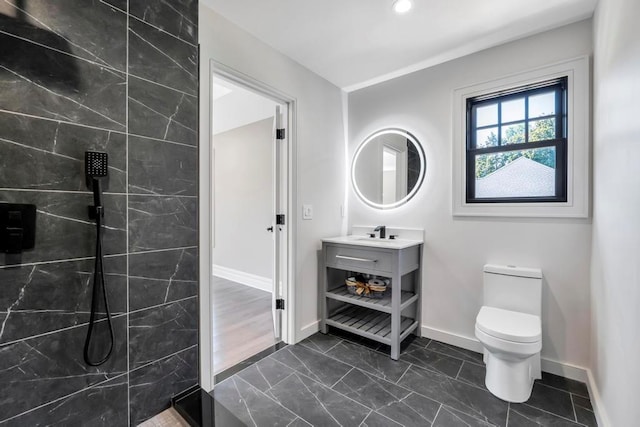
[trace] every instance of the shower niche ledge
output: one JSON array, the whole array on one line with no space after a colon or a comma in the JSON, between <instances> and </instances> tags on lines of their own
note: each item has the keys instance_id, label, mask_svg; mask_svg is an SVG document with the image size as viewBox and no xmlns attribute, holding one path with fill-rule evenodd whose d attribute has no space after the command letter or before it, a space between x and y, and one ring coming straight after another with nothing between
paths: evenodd
<instances>
[{"instance_id":1,"label":"shower niche ledge","mask_svg":"<svg viewBox=\"0 0 640 427\"><path fill-rule=\"evenodd\" d=\"M391 359L398 360L401 342L411 334L419 335L421 298L422 254L423 248L422 229L419 234L415 233L409 238L381 239L359 234L322 239L323 262L321 268L322 278L319 291L321 304L321 332L326 334L330 326L391 346ZM378 280L388 284L385 292L376 298L366 295L366 286L361 289L361 294L351 292L345 283L347 278L359 276L368 280Z\"/></svg>"}]
</instances>

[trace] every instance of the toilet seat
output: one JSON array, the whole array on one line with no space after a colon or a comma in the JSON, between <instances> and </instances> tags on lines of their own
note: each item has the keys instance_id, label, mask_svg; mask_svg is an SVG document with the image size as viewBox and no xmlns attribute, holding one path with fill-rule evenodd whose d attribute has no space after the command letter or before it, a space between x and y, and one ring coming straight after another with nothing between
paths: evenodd
<instances>
[{"instance_id":1,"label":"toilet seat","mask_svg":"<svg viewBox=\"0 0 640 427\"><path fill-rule=\"evenodd\" d=\"M535 343L541 340L541 325L540 318L534 315L497 308L495 307L483 306L478 314L476 321L476 327L481 331L490 336L503 340L518 343Z\"/></svg>"}]
</instances>

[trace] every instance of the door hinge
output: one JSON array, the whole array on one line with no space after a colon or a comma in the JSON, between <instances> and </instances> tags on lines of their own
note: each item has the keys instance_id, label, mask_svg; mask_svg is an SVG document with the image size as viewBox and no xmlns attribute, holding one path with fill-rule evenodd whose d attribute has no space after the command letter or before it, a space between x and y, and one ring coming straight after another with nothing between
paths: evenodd
<instances>
[{"instance_id":1,"label":"door hinge","mask_svg":"<svg viewBox=\"0 0 640 427\"><path fill-rule=\"evenodd\" d=\"M279 310L284 310L285 308L285 300L283 299L276 299L276 309Z\"/></svg>"},{"instance_id":2,"label":"door hinge","mask_svg":"<svg viewBox=\"0 0 640 427\"><path fill-rule=\"evenodd\" d=\"M276 217L276 225L285 225L285 215L283 214L277 214Z\"/></svg>"},{"instance_id":3,"label":"door hinge","mask_svg":"<svg viewBox=\"0 0 640 427\"><path fill-rule=\"evenodd\" d=\"M276 139L279 140L284 140L285 138L285 129L283 128L279 129L276 129Z\"/></svg>"}]
</instances>

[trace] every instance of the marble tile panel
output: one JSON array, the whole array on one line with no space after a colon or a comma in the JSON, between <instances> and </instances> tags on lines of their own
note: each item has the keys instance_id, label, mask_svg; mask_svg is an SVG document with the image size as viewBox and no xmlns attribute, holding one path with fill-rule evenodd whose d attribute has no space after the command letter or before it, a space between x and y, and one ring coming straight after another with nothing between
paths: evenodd
<instances>
[{"instance_id":1,"label":"marble tile panel","mask_svg":"<svg viewBox=\"0 0 640 427\"><path fill-rule=\"evenodd\" d=\"M106 363L98 367L87 366L82 358L87 329L84 325L21 341L0 347L0 382L3 386L0 395L0 407L1 421L75 392L125 373L127 369L126 330L126 316L120 316L113 319L115 342L113 353ZM105 325L106 321L99 324Z\"/></svg>"},{"instance_id":2,"label":"marble tile panel","mask_svg":"<svg viewBox=\"0 0 640 427\"><path fill-rule=\"evenodd\" d=\"M333 385L352 369L352 366L346 364L309 349L303 346L296 345L294 346L288 346L278 351L272 355L270 357L292 369L317 381L329 387Z\"/></svg>"},{"instance_id":3,"label":"marble tile panel","mask_svg":"<svg viewBox=\"0 0 640 427\"><path fill-rule=\"evenodd\" d=\"M535 383L530 397L526 403L530 406L546 411L565 418L574 419L573 404L569 393L538 383Z\"/></svg>"},{"instance_id":4,"label":"marble tile panel","mask_svg":"<svg viewBox=\"0 0 640 427\"><path fill-rule=\"evenodd\" d=\"M508 427L535 427L542 426L565 427L578 427L578 424L569 420L558 417L550 413L537 409L526 404L511 404L509 411L509 420Z\"/></svg>"},{"instance_id":5,"label":"marble tile panel","mask_svg":"<svg viewBox=\"0 0 640 427\"><path fill-rule=\"evenodd\" d=\"M412 345L402 354L402 360L424 368L433 370L442 373L451 377L456 377L462 365L462 361L445 355L440 353L434 352L427 349Z\"/></svg>"},{"instance_id":6,"label":"marble tile panel","mask_svg":"<svg viewBox=\"0 0 640 427\"><path fill-rule=\"evenodd\" d=\"M147 253L133 254L129 256L129 307L131 311L175 301L198 295L198 251L196 247L189 249L179 249Z\"/></svg>"},{"instance_id":7,"label":"marble tile panel","mask_svg":"<svg viewBox=\"0 0 640 427\"><path fill-rule=\"evenodd\" d=\"M0 33L0 104L4 110L97 127L109 130L125 131L126 78L124 74L8 35Z\"/></svg>"},{"instance_id":8,"label":"marble tile panel","mask_svg":"<svg viewBox=\"0 0 640 427\"><path fill-rule=\"evenodd\" d=\"M372 411L361 424L361 427L403 427L403 426L388 418L376 412Z\"/></svg>"},{"instance_id":9,"label":"marble tile panel","mask_svg":"<svg viewBox=\"0 0 640 427\"><path fill-rule=\"evenodd\" d=\"M466 414L444 406L443 405L432 425L432 427L494 427L494 424L479 420Z\"/></svg>"},{"instance_id":10,"label":"marble tile panel","mask_svg":"<svg viewBox=\"0 0 640 427\"><path fill-rule=\"evenodd\" d=\"M419 427L429 425L434 419L441 404L416 393L412 393L401 401L393 403L385 407L378 409L378 412L395 421L407 427Z\"/></svg>"},{"instance_id":11,"label":"marble tile panel","mask_svg":"<svg viewBox=\"0 0 640 427\"><path fill-rule=\"evenodd\" d=\"M130 19L129 24L129 73L136 76L197 96L198 92L198 51L196 47L186 43L136 19Z\"/></svg>"},{"instance_id":12,"label":"marble tile panel","mask_svg":"<svg viewBox=\"0 0 640 427\"><path fill-rule=\"evenodd\" d=\"M158 307L137 311L129 315L129 330L130 368L136 368L192 346L198 344L198 317L197 296L186 300L180 301Z\"/></svg>"},{"instance_id":13,"label":"marble tile panel","mask_svg":"<svg viewBox=\"0 0 640 427\"><path fill-rule=\"evenodd\" d=\"M10 427L80 426L104 427L121 426L126 426L128 422L127 417L128 406L127 375L123 375L87 389L24 414L12 419L3 425Z\"/></svg>"},{"instance_id":14,"label":"marble tile panel","mask_svg":"<svg viewBox=\"0 0 640 427\"><path fill-rule=\"evenodd\" d=\"M236 376L234 376L217 385L212 393L215 400L226 408L247 425L256 427L263 426L287 426L298 418L295 414L288 410L272 399L261 392L257 389Z\"/></svg>"},{"instance_id":15,"label":"marble tile panel","mask_svg":"<svg viewBox=\"0 0 640 427\"><path fill-rule=\"evenodd\" d=\"M109 155L109 175L103 186L104 192L125 193L126 167L125 157L126 136L121 133L91 128L7 113L0 112L0 150L3 154L0 158L0 187L7 188L78 191L87 191L84 162L84 151L106 151Z\"/></svg>"},{"instance_id":16,"label":"marble tile panel","mask_svg":"<svg viewBox=\"0 0 640 427\"><path fill-rule=\"evenodd\" d=\"M542 384L562 390L566 391L585 398L589 398L588 388L585 383L556 375L544 372L542 374L542 379L536 381Z\"/></svg>"},{"instance_id":17,"label":"marble tile panel","mask_svg":"<svg viewBox=\"0 0 640 427\"><path fill-rule=\"evenodd\" d=\"M189 388L198 383L198 347L196 346L141 368L131 371L130 375L131 425L136 425L169 407L171 398L175 395Z\"/></svg>"},{"instance_id":18,"label":"marble tile panel","mask_svg":"<svg viewBox=\"0 0 640 427\"><path fill-rule=\"evenodd\" d=\"M23 191L0 191L0 198L3 202L35 204L37 209L36 222L36 240L34 249L24 251L18 258L18 263L26 263L91 257L95 255L96 229L94 221L88 218L88 206L93 204L92 193L62 193ZM105 216L103 232L103 251L105 255L126 253L126 218L125 213L126 197L122 195L104 195ZM15 256L9 257L0 255L0 266L14 263Z\"/></svg>"},{"instance_id":19,"label":"marble tile panel","mask_svg":"<svg viewBox=\"0 0 640 427\"><path fill-rule=\"evenodd\" d=\"M191 145L198 146L198 105L197 97L192 96L146 81L131 76L129 80L129 130L131 134L143 136Z\"/></svg>"},{"instance_id":20,"label":"marble tile panel","mask_svg":"<svg viewBox=\"0 0 640 427\"><path fill-rule=\"evenodd\" d=\"M126 12L127 12L127 8L129 1L130 0L102 0L103 2L108 4L121 11Z\"/></svg>"},{"instance_id":21,"label":"marble tile panel","mask_svg":"<svg viewBox=\"0 0 640 427\"><path fill-rule=\"evenodd\" d=\"M409 370L398 383L399 385L412 390L422 395L481 420L498 425L504 425L506 420L508 404L494 396L489 392L456 380L445 375L417 367L411 366Z\"/></svg>"},{"instance_id":22,"label":"marble tile panel","mask_svg":"<svg viewBox=\"0 0 640 427\"><path fill-rule=\"evenodd\" d=\"M362 346L347 342L342 342L326 353L330 357L347 363L388 381L395 382L405 373L410 365L402 360L395 361L385 355L369 349Z\"/></svg>"},{"instance_id":23,"label":"marble tile panel","mask_svg":"<svg viewBox=\"0 0 640 427\"><path fill-rule=\"evenodd\" d=\"M482 353L479 353L433 340L426 346L429 350L437 352L462 360L482 365L483 363L483 357Z\"/></svg>"},{"instance_id":24,"label":"marble tile panel","mask_svg":"<svg viewBox=\"0 0 640 427\"><path fill-rule=\"evenodd\" d=\"M331 334L323 334L319 332L300 342L300 344L318 352L325 353L336 345L343 340Z\"/></svg>"},{"instance_id":25,"label":"marble tile panel","mask_svg":"<svg viewBox=\"0 0 640 427\"><path fill-rule=\"evenodd\" d=\"M0 270L3 283L3 291L0 295L0 344L88 322L92 297L94 260L83 260L10 267ZM112 315L125 313L127 308L126 293L127 286L126 271L126 256L106 257L104 263L108 299Z\"/></svg>"},{"instance_id":26,"label":"marble tile panel","mask_svg":"<svg viewBox=\"0 0 640 427\"><path fill-rule=\"evenodd\" d=\"M130 252L135 252L184 247L198 246L198 231L197 213L198 203L196 198L187 198L167 196L129 196L129 246Z\"/></svg>"},{"instance_id":27,"label":"marble tile panel","mask_svg":"<svg viewBox=\"0 0 640 427\"><path fill-rule=\"evenodd\" d=\"M198 196L198 151L196 147L185 146L146 138L130 136L129 141L129 193L164 195Z\"/></svg>"},{"instance_id":28,"label":"marble tile panel","mask_svg":"<svg viewBox=\"0 0 640 427\"><path fill-rule=\"evenodd\" d=\"M72 0L58 0L53 4L48 0L29 0L28 4L21 6L19 0L9 0L0 4L0 21L3 31L48 47L94 62L126 72L126 15L108 4L98 0L86 0L79 2ZM20 15L20 20L14 17Z\"/></svg>"},{"instance_id":29,"label":"marble tile panel","mask_svg":"<svg viewBox=\"0 0 640 427\"><path fill-rule=\"evenodd\" d=\"M485 381L486 375L486 367L472 363L464 362L462 367L457 378L459 380L481 388L486 389Z\"/></svg>"},{"instance_id":30,"label":"marble tile panel","mask_svg":"<svg viewBox=\"0 0 640 427\"><path fill-rule=\"evenodd\" d=\"M374 410L382 408L398 402L407 397L412 392L394 384L374 376L366 373L357 368L350 371L333 386L332 389Z\"/></svg>"},{"instance_id":31,"label":"marble tile panel","mask_svg":"<svg viewBox=\"0 0 640 427\"><path fill-rule=\"evenodd\" d=\"M130 14L183 40L192 44L197 44L198 34L197 22L198 10L198 2L195 0L182 0L178 1L160 0L130 0Z\"/></svg>"},{"instance_id":32,"label":"marble tile panel","mask_svg":"<svg viewBox=\"0 0 640 427\"><path fill-rule=\"evenodd\" d=\"M357 402L351 400L340 394L305 376L294 373L271 389L270 394L282 405L312 425L317 426L358 426L371 411Z\"/></svg>"},{"instance_id":33,"label":"marble tile panel","mask_svg":"<svg viewBox=\"0 0 640 427\"><path fill-rule=\"evenodd\" d=\"M238 373L237 376L244 380L264 393L294 372L292 369L270 357L267 357L255 363Z\"/></svg>"}]
</instances>

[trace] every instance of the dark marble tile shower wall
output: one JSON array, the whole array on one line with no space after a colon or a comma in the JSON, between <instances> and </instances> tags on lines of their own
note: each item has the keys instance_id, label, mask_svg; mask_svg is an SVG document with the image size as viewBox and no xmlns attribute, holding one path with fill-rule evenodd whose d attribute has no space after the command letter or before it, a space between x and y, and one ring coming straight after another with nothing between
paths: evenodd
<instances>
[{"instance_id":1,"label":"dark marble tile shower wall","mask_svg":"<svg viewBox=\"0 0 640 427\"><path fill-rule=\"evenodd\" d=\"M198 99L197 0L4 0L0 2L0 202L33 203L38 208L36 249L26 252L17 260L0 255L0 425L59 425L133 426L168 407L170 397L198 383L197 224L197 105ZM109 155L109 181L105 196L106 222L104 244L108 294L114 318L116 344L113 355L105 365L93 369L83 362L82 353L89 315L95 229L86 212L92 198L85 185L83 159L86 150L106 151Z\"/></svg>"}]
</instances>

